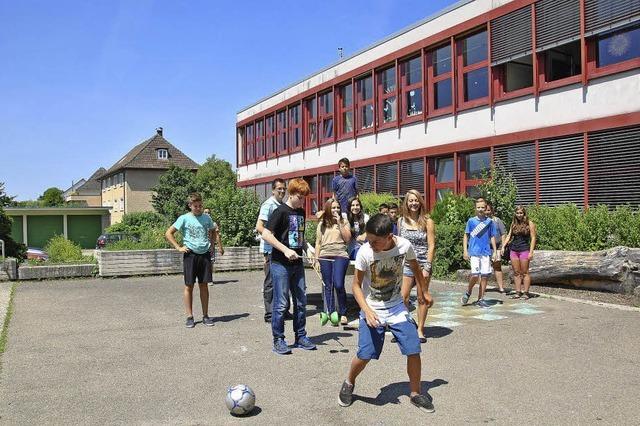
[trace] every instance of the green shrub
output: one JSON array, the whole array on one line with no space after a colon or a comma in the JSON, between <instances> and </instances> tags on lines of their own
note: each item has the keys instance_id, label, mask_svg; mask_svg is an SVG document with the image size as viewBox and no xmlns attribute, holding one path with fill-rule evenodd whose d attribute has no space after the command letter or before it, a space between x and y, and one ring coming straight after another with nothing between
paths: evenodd
<instances>
[{"instance_id":1,"label":"green shrub","mask_svg":"<svg viewBox=\"0 0 640 426\"><path fill-rule=\"evenodd\" d=\"M224 245L241 247L239 246L249 247L257 245L256 236L254 230L260 207L260 204L254 192L240 188L230 187L225 187L215 192L211 198L207 198L204 204L211 209L211 215L214 221L220 226L221 232L221 237Z\"/></svg>"},{"instance_id":2,"label":"green shrub","mask_svg":"<svg viewBox=\"0 0 640 426\"><path fill-rule=\"evenodd\" d=\"M121 222L115 224L105 229L105 232L120 232L139 237L143 234L144 231L152 229L162 229L166 230L171 224L161 215L155 212L148 211L150 212L138 212L126 214L123 216Z\"/></svg>"},{"instance_id":3,"label":"green shrub","mask_svg":"<svg viewBox=\"0 0 640 426\"><path fill-rule=\"evenodd\" d=\"M305 241L311 245L315 247L317 229L319 222L320 221L313 220L309 220L307 219L305 223Z\"/></svg>"},{"instance_id":4,"label":"green shrub","mask_svg":"<svg viewBox=\"0 0 640 426\"><path fill-rule=\"evenodd\" d=\"M462 225L463 230L467 221L470 217L475 216L475 209L473 200L463 195L458 195L451 193L447 193L442 200L438 201L432 210L431 217L436 224Z\"/></svg>"},{"instance_id":5,"label":"green shrub","mask_svg":"<svg viewBox=\"0 0 640 426\"><path fill-rule=\"evenodd\" d=\"M44 249L49 254L49 262L54 263L76 262L85 260L85 257L83 256L81 246L67 239L61 235L56 235L49 240Z\"/></svg>"},{"instance_id":6,"label":"green shrub","mask_svg":"<svg viewBox=\"0 0 640 426\"><path fill-rule=\"evenodd\" d=\"M360 193L359 196L364 212L371 216L378 213L378 209L380 204L384 203L388 204L392 203L401 204L400 200L389 193L380 193L366 192L364 193Z\"/></svg>"},{"instance_id":7,"label":"green shrub","mask_svg":"<svg viewBox=\"0 0 640 426\"><path fill-rule=\"evenodd\" d=\"M485 181L478 187L480 191L481 196L490 203L493 207L495 215L504 221L506 226L510 226L511 221L515 210L517 194L518 190L516 181L513 177L512 173L508 172L500 163L496 163L491 169L489 175Z\"/></svg>"},{"instance_id":8,"label":"green shrub","mask_svg":"<svg viewBox=\"0 0 640 426\"><path fill-rule=\"evenodd\" d=\"M165 237L165 233L166 229L160 228L153 229L145 229L142 233L138 242L132 239L126 239L109 244L105 246L105 250L113 251L122 250L142 250L163 249L172 248L172 247ZM176 232L174 236L179 244L182 244L182 236L180 232Z\"/></svg>"}]
</instances>

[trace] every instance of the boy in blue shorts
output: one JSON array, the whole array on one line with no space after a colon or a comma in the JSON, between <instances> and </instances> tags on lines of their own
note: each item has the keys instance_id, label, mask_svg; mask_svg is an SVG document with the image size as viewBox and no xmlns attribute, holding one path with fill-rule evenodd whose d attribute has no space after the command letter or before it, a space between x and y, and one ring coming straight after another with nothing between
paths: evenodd
<instances>
[{"instance_id":1,"label":"boy in blue shorts","mask_svg":"<svg viewBox=\"0 0 640 426\"><path fill-rule=\"evenodd\" d=\"M359 329L358 351L351 364L347 379L343 382L339 395L339 405L346 407L352 404L355 381L371 359L379 359L385 339L385 332L388 328L397 340L402 354L407 356L407 367L410 383L410 399L413 404L428 412L433 412L434 408L429 398L421 394L421 347L415 322L407 310L408 300L403 300L403 294L409 295L409 291L402 292L403 266L406 261L412 270L417 282L418 303L431 306L433 301L410 242L402 237L392 235L392 223L388 216L383 214L375 214L366 225L367 243L362 246L358 252L355 263L355 273L353 285L353 294L361 309Z\"/></svg>"},{"instance_id":2,"label":"boy in blue shorts","mask_svg":"<svg viewBox=\"0 0 640 426\"><path fill-rule=\"evenodd\" d=\"M212 270L211 253L214 242L214 224L210 216L203 213L202 197L197 193L193 193L189 195L188 204L191 211L182 215L167 229L165 236L174 248L183 254L184 289L183 294L183 300L187 316L186 327L192 329L195 325L192 309L193 289L196 279L198 280L203 317L202 321L205 326L214 326L213 319L208 316L209 295L208 290L208 284L212 282ZM183 236L183 246L179 245L174 237L175 231L180 231Z\"/></svg>"},{"instance_id":3,"label":"boy in blue shorts","mask_svg":"<svg viewBox=\"0 0 640 426\"><path fill-rule=\"evenodd\" d=\"M477 306L484 308L491 307L484 299L488 277L492 272L492 261L497 259L498 253L496 249L496 238L497 232L495 222L485 214L486 210L486 202L482 199L478 199L475 204L476 216L469 219L467 223L463 240L464 259L470 261L471 267L471 273L467 290L461 299L462 305L466 305L468 302L475 284L479 276L480 284Z\"/></svg>"}]
</instances>

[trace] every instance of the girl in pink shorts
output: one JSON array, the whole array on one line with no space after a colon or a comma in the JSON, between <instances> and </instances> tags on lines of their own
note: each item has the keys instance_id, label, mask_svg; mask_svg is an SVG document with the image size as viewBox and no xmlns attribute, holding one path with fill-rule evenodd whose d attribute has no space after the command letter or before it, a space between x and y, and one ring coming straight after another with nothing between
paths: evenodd
<instances>
[{"instance_id":1,"label":"girl in pink shorts","mask_svg":"<svg viewBox=\"0 0 640 426\"><path fill-rule=\"evenodd\" d=\"M510 258L513 269L516 293L511 297L514 299L529 299L530 295L529 291L530 285L529 265L532 258L536 242L536 227L534 223L530 221L523 206L517 206L515 212L509 232L506 238L505 245L510 243ZM504 246L502 251L504 254Z\"/></svg>"}]
</instances>

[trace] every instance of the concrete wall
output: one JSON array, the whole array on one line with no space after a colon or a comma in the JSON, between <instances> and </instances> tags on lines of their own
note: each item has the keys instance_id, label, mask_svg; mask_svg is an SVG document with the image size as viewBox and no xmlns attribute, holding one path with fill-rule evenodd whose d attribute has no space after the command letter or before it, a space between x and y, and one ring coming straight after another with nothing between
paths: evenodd
<instances>
[{"instance_id":1,"label":"concrete wall","mask_svg":"<svg viewBox=\"0 0 640 426\"><path fill-rule=\"evenodd\" d=\"M102 206L102 195L71 195L66 198L65 202L66 201L85 201L89 207L98 207Z\"/></svg>"},{"instance_id":2,"label":"concrete wall","mask_svg":"<svg viewBox=\"0 0 640 426\"><path fill-rule=\"evenodd\" d=\"M93 276L95 271L96 264L80 264L76 265L61 265L39 266L27 266L21 265L18 269L18 280L25 280L52 279Z\"/></svg>"},{"instance_id":3,"label":"concrete wall","mask_svg":"<svg viewBox=\"0 0 640 426\"><path fill-rule=\"evenodd\" d=\"M125 189L126 193L124 213L140 212L149 211L154 211L151 202L152 193L151 188L157 184L159 177L167 170L127 170L126 173Z\"/></svg>"}]
</instances>

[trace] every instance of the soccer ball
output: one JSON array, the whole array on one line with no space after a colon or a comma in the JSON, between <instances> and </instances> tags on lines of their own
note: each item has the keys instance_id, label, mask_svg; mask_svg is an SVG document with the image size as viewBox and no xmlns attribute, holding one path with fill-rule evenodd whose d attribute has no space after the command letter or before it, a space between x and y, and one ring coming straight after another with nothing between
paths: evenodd
<instances>
[{"instance_id":1,"label":"soccer ball","mask_svg":"<svg viewBox=\"0 0 640 426\"><path fill-rule=\"evenodd\" d=\"M240 384L228 388L225 401L230 413L237 415L244 415L249 413L255 408L255 394L252 389L245 385Z\"/></svg>"}]
</instances>

